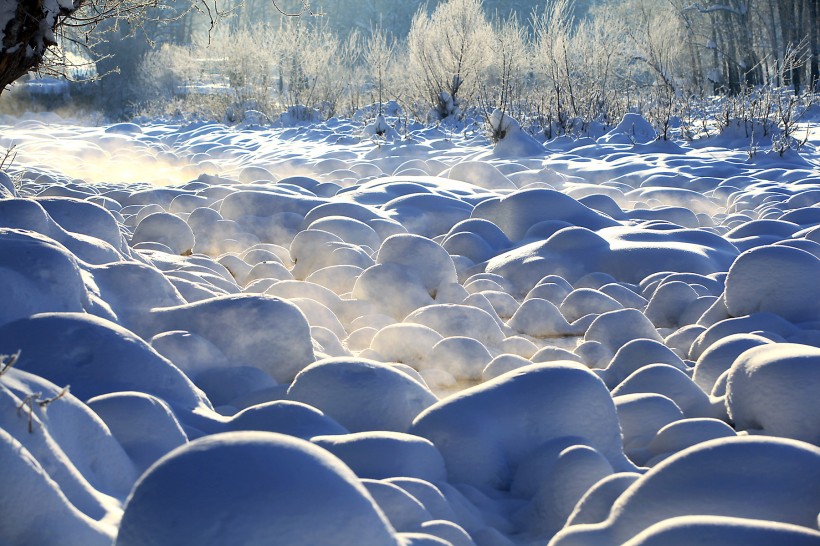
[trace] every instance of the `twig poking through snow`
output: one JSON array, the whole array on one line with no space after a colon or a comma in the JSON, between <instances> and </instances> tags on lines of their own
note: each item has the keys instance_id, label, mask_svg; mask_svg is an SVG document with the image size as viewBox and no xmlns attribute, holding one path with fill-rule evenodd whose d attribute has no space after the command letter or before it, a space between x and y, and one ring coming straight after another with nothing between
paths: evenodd
<instances>
[{"instance_id":1,"label":"twig poking through snow","mask_svg":"<svg viewBox=\"0 0 820 546\"><path fill-rule=\"evenodd\" d=\"M53 402L65 396L70 391L70 386L66 385L59 393L52 397L48 398L41 398L43 392L31 393L24 398L17 407L18 415L25 409L28 411L28 429L29 433L33 433L33 416L35 404L41 408L45 408ZM5 374L18 362L21 352L20 350L11 355L0 355L0 378Z\"/></svg>"},{"instance_id":2,"label":"twig poking through snow","mask_svg":"<svg viewBox=\"0 0 820 546\"><path fill-rule=\"evenodd\" d=\"M17 352L11 355L0 355L0 378L10 369L14 366L19 359L21 353L22 352L18 350Z\"/></svg>"}]
</instances>

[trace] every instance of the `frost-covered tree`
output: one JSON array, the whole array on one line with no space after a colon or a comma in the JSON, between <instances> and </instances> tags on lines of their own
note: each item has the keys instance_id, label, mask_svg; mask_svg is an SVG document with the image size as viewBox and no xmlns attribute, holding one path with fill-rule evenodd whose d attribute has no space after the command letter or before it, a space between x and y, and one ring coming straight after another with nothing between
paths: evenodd
<instances>
[{"instance_id":1,"label":"frost-covered tree","mask_svg":"<svg viewBox=\"0 0 820 546\"><path fill-rule=\"evenodd\" d=\"M60 50L57 46L68 41L91 47L103 39L105 33L126 28L133 33L146 22L178 19L191 10L198 9L216 18L218 11L214 4L209 4L210 0L188 0L163 6L164 0L3 0L0 4L0 94L8 85L29 72L60 63ZM101 23L114 21L118 24L101 27Z\"/></svg>"},{"instance_id":2,"label":"frost-covered tree","mask_svg":"<svg viewBox=\"0 0 820 546\"><path fill-rule=\"evenodd\" d=\"M348 53L355 53L344 48L341 39L322 24L312 25L302 19L289 24L284 24L276 31L274 47L278 66L280 95L285 106L290 108L300 106L319 107L332 115L345 83L340 67L348 57Z\"/></svg>"},{"instance_id":3,"label":"frost-covered tree","mask_svg":"<svg viewBox=\"0 0 820 546\"><path fill-rule=\"evenodd\" d=\"M144 94L144 100L148 101L155 100L165 102L170 102L179 94L184 93L185 87L201 75L195 72L196 63L191 62L191 49L169 44L162 44L161 46L151 51L143 57L138 67L138 74L139 82Z\"/></svg>"},{"instance_id":4,"label":"frost-covered tree","mask_svg":"<svg viewBox=\"0 0 820 546\"><path fill-rule=\"evenodd\" d=\"M378 110L378 114L381 115L382 111L386 87L390 73L391 64L393 60L395 51L395 42L392 38L388 36L382 28L376 27L371 34L367 42L367 49L364 55L365 61L374 89L377 93Z\"/></svg>"},{"instance_id":5,"label":"frost-covered tree","mask_svg":"<svg viewBox=\"0 0 820 546\"><path fill-rule=\"evenodd\" d=\"M489 92L482 93L484 103L493 102L492 106L500 111L502 116L508 113L513 109L520 108L526 82L526 77L530 67L530 53L528 49L526 30L516 17L510 17L506 19L493 21L494 30L491 44L492 58L492 64L489 70ZM488 107L484 109L489 111Z\"/></svg>"},{"instance_id":6,"label":"frost-covered tree","mask_svg":"<svg viewBox=\"0 0 820 546\"><path fill-rule=\"evenodd\" d=\"M546 117L547 136L551 137L555 126L560 132L568 132L567 125L572 117L578 119L579 113L576 98L577 83L573 80L578 73L573 66L571 45L574 23L570 0L555 0L544 14L535 18L534 25L536 41L535 48L535 60L541 71L547 93L552 96L546 101L547 111L543 113Z\"/></svg>"},{"instance_id":7,"label":"frost-covered tree","mask_svg":"<svg viewBox=\"0 0 820 546\"><path fill-rule=\"evenodd\" d=\"M416 94L431 106L439 119L460 115L463 101L475 95L480 79L491 59L490 48L492 36L492 27L485 17L481 0L448 0L439 5L431 15L420 9L413 20L408 37L409 71Z\"/></svg>"}]
</instances>

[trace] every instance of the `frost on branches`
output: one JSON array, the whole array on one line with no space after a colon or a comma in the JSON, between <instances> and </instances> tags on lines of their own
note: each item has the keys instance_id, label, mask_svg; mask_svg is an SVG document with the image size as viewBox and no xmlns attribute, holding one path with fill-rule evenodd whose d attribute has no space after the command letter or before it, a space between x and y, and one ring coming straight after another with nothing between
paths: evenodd
<instances>
[{"instance_id":1,"label":"frost on branches","mask_svg":"<svg viewBox=\"0 0 820 546\"><path fill-rule=\"evenodd\" d=\"M74 13L83 4L81 0L3 0L0 4L0 93L8 85L29 71L36 70L42 61L49 46L56 45L55 32L62 20Z\"/></svg>"}]
</instances>

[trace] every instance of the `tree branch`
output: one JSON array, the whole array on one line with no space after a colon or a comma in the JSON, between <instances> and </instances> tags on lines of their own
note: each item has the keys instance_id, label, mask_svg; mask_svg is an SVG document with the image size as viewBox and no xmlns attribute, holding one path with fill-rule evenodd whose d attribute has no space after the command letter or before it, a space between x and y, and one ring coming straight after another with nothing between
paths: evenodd
<instances>
[{"instance_id":1,"label":"tree branch","mask_svg":"<svg viewBox=\"0 0 820 546\"><path fill-rule=\"evenodd\" d=\"M695 3L683 10L695 10L703 14L708 14L721 11L743 16L748 12L748 4L740 4L739 9L725 4L720 4L704 7L698 3Z\"/></svg>"},{"instance_id":2,"label":"tree branch","mask_svg":"<svg viewBox=\"0 0 820 546\"><path fill-rule=\"evenodd\" d=\"M310 0L302 0L302 9L298 12L288 12L279 6L278 0L271 0L271 2L274 7L278 12L287 17L299 17L303 15L318 16L323 14L321 13L314 13L310 5Z\"/></svg>"}]
</instances>

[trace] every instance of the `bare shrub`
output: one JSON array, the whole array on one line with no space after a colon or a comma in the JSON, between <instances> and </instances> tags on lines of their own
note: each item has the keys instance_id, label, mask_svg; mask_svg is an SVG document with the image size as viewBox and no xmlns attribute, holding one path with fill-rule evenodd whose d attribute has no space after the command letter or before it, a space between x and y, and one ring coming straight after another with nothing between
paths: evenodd
<instances>
[{"instance_id":1,"label":"bare shrub","mask_svg":"<svg viewBox=\"0 0 820 546\"><path fill-rule=\"evenodd\" d=\"M420 9L413 20L408 37L409 73L416 96L425 101L433 110L434 116L439 120L451 117L459 118L478 90L482 75L489 64L492 29L483 12L481 0L448 0L439 5L431 15Z\"/></svg>"}]
</instances>

